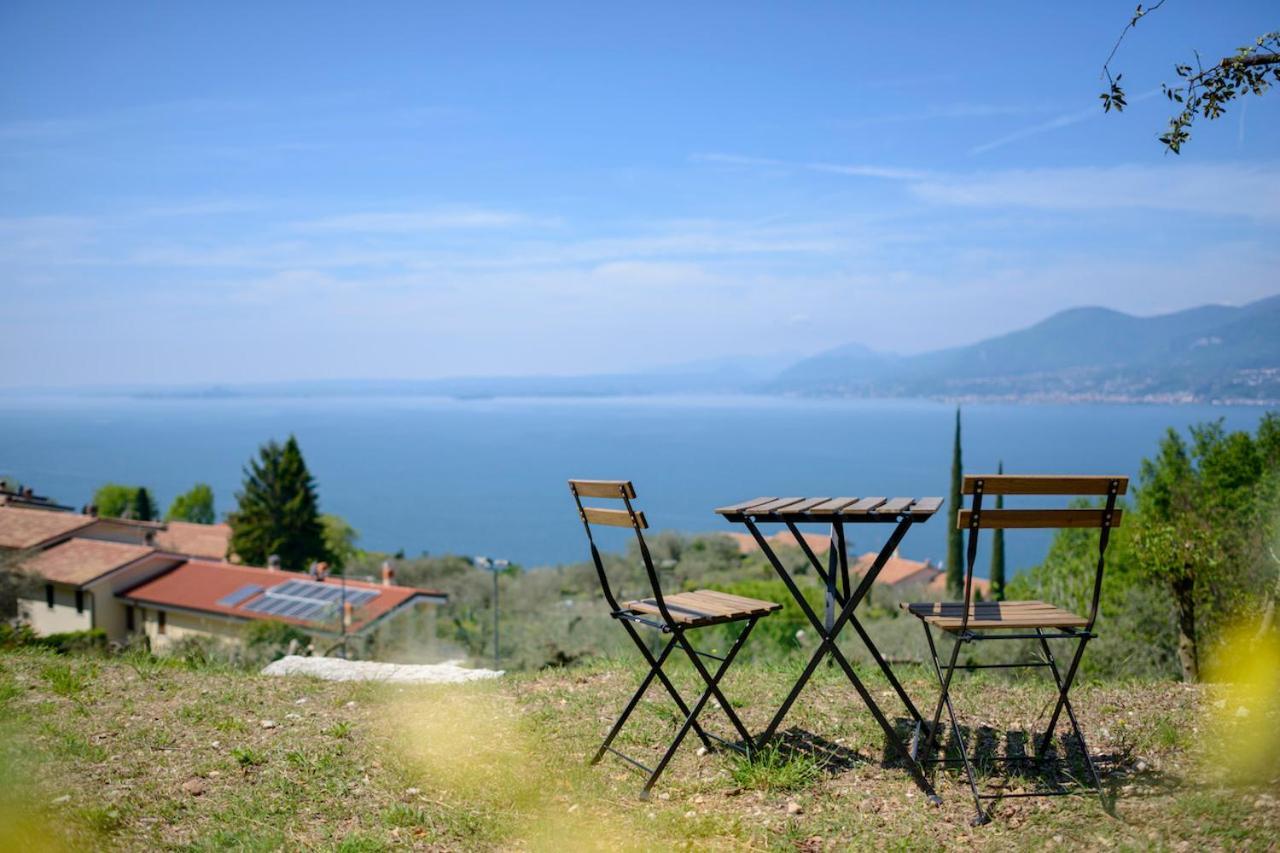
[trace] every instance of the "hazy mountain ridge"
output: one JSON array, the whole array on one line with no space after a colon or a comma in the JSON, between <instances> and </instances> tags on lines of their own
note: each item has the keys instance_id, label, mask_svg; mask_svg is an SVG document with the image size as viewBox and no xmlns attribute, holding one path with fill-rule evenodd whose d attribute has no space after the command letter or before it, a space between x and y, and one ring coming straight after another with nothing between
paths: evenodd
<instances>
[{"instance_id":1,"label":"hazy mountain ridge","mask_svg":"<svg viewBox=\"0 0 1280 853\"><path fill-rule=\"evenodd\" d=\"M1170 314L1142 318L1105 308L1085 307L1062 311L1030 327L969 345L911 356L884 356L859 347L841 347L795 363L763 388L771 392L845 396L1137 402L1280 402L1280 295L1239 307L1203 306Z\"/></svg>"},{"instance_id":2,"label":"hazy mountain ridge","mask_svg":"<svg viewBox=\"0 0 1280 853\"><path fill-rule=\"evenodd\" d=\"M1152 317L1138 317L1102 307L1078 307L1059 312L1029 327L967 345L907 356L878 352L855 342L794 361L781 356L724 357L629 373L558 376L501 376L424 379L346 379L65 389L58 393L173 398L440 396L464 399L499 397L576 397L738 393L859 397L898 397L1009 401L1200 403L1206 402L1280 404L1280 299L1278 295L1239 307L1210 305ZM39 389L0 389L0 394L24 393ZM778 361L791 365L776 373Z\"/></svg>"}]
</instances>

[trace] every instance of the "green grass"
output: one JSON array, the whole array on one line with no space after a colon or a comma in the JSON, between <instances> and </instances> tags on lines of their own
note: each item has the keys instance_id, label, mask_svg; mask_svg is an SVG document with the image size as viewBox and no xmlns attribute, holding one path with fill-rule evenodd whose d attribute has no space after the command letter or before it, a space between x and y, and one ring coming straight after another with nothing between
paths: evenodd
<instances>
[{"instance_id":1,"label":"green grass","mask_svg":"<svg viewBox=\"0 0 1280 853\"><path fill-rule=\"evenodd\" d=\"M44 665L39 673L56 695L76 699L87 690L92 680L92 668L88 665L59 660Z\"/></svg>"},{"instance_id":2,"label":"green grass","mask_svg":"<svg viewBox=\"0 0 1280 853\"><path fill-rule=\"evenodd\" d=\"M823 775L823 764L810 755L787 751L771 744L749 757L737 756L731 774L734 782L743 788L768 792L796 790L818 780Z\"/></svg>"},{"instance_id":3,"label":"green grass","mask_svg":"<svg viewBox=\"0 0 1280 853\"><path fill-rule=\"evenodd\" d=\"M614 849L888 849L1193 848L1270 849L1280 834L1280 774L1252 785L1231 784L1213 763L1219 728L1204 724L1211 693L1171 683L1082 684L1074 702L1116 801L1116 817L1108 816L1092 792L1051 800L998 800L990 826L971 829L972 806L963 776L951 770L935 774L943 805L930 808L899 763L888 758L885 738L837 669L820 668L784 723L779 741L746 761L727 749L699 755L697 738L690 735L647 802L639 798L642 776L611 756L593 767L585 762L644 672L634 663L603 662L472 685L413 688L264 678L222 669L202 670L135 659L85 659L0 651L0 849L99 849L153 850ZM1042 681L983 677L962 681L955 696L962 719L993 734L987 747L1001 753L1041 723L1052 690ZM723 687L750 729L758 731L786 694L796 666L746 664L731 672ZM680 723L664 693L654 688L617 740L618 748L651 765ZM899 668L908 690L922 706L937 694L925 671L908 665ZM896 723L905 721L887 684L864 669L867 687ZM993 764L984 781L1026 787L1034 778L1001 775ZM694 691L697 677L682 663L671 670L682 690ZM708 708L706 729L726 737L731 730L723 716Z\"/></svg>"}]
</instances>

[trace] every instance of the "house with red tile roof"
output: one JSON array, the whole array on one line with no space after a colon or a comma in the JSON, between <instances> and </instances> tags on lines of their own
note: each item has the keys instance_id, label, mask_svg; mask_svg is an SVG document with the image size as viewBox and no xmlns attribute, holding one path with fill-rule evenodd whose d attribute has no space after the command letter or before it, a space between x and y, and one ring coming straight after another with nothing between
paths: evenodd
<instances>
[{"instance_id":1,"label":"house with red tile roof","mask_svg":"<svg viewBox=\"0 0 1280 853\"><path fill-rule=\"evenodd\" d=\"M216 561L191 560L121 592L118 597L136 610L138 630L147 636L154 650L191 635L236 639L247 622L275 619L297 626L310 634L332 637L365 635L400 615L416 613L425 624L424 636L434 636L434 607L448 602L442 592L394 585L388 575L382 584L331 576L318 578L300 573L233 565Z\"/></svg>"},{"instance_id":2,"label":"house with red tile roof","mask_svg":"<svg viewBox=\"0 0 1280 853\"><path fill-rule=\"evenodd\" d=\"M32 577L31 592L19 599L19 616L41 635L101 628L112 640L123 640L128 630L127 615L115 594L143 579L173 568L184 561L184 557L159 551L152 546L93 539L70 538L36 552L20 562L19 567Z\"/></svg>"},{"instance_id":3,"label":"house with red tile roof","mask_svg":"<svg viewBox=\"0 0 1280 853\"><path fill-rule=\"evenodd\" d=\"M885 563L876 579L876 583L904 590L911 588L925 592L931 596L944 597L946 592L946 574L943 568L929 561L918 561L902 558L896 550ZM875 552L867 552L856 558L850 565L851 572L863 577L879 555ZM973 582L974 590L985 598L990 596L990 581L975 576Z\"/></svg>"},{"instance_id":4,"label":"house with red tile roof","mask_svg":"<svg viewBox=\"0 0 1280 853\"><path fill-rule=\"evenodd\" d=\"M0 507L0 550L17 554L18 568L32 576L31 591L19 599L19 616L40 635L101 628L112 642L144 637L158 651L185 637L202 636L235 642L248 622L274 620L293 624L316 637L368 636L404 616L418 616L413 635L433 639L435 607L448 601L443 592L398 586L388 570L382 584L338 577L318 578L298 573L239 565L224 561L230 532L226 525L140 522L5 505Z\"/></svg>"},{"instance_id":5,"label":"house with red tile roof","mask_svg":"<svg viewBox=\"0 0 1280 853\"><path fill-rule=\"evenodd\" d=\"M737 546L740 553L745 554L755 553L760 551L759 545L750 534L733 531L718 533L721 535L730 538ZM824 560L830 544L830 537L825 534L806 532L802 532L803 539L817 557ZM772 548L783 547L798 548L795 538L786 529L764 537Z\"/></svg>"}]
</instances>

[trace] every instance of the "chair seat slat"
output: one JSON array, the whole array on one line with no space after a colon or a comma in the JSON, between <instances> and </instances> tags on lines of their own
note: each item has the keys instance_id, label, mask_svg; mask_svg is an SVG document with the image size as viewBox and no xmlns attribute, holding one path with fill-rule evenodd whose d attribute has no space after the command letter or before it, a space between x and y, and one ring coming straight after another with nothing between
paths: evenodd
<instances>
[{"instance_id":1,"label":"chair seat slat","mask_svg":"<svg viewBox=\"0 0 1280 853\"><path fill-rule=\"evenodd\" d=\"M1036 601L1014 602L980 602L970 606L967 627L974 629L1063 628L1082 628L1088 625L1087 619L1047 603ZM920 602L916 603L904 603L900 606L913 615L943 630L959 630L963 625L964 604L960 602Z\"/></svg>"}]
</instances>

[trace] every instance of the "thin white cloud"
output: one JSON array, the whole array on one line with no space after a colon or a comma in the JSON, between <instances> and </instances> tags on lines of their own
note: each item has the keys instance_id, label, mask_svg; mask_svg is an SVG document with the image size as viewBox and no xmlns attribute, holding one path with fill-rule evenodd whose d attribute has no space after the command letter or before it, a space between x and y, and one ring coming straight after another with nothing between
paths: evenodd
<instances>
[{"instance_id":1,"label":"thin white cloud","mask_svg":"<svg viewBox=\"0 0 1280 853\"><path fill-rule=\"evenodd\" d=\"M1230 164L1187 164L1166 161L1156 166L1134 165L1098 167L1010 169L971 173L945 173L905 168L788 161L720 153L693 155L697 161L794 171L804 170L851 177L870 177L903 182L915 197L931 204L971 207L1012 207L1062 211L1143 209L1269 220L1280 219L1280 168ZM1077 113L1055 120L1060 124Z\"/></svg>"},{"instance_id":2,"label":"thin white cloud","mask_svg":"<svg viewBox=\"0 0 1280 853\"><path fill-rule=\"evenodd\" d=\"M968 152L972 155L981 154L1023 139L1035 136L1092 119L1100 118L1105 115L1100 105L1095 104L1088 108L1062 114L1043 122L1017 130L984 144L973 147ZM1156 88L1139 94L1130 99L1130 103L1138 103L1161 93L1161 89Z\"/></svg>"},{"instance_id":3,"label":"thin white cloud","mask_svg":"<svg viewBox=\"0 0 1280 853\"><path fill-rule=\"evenodd\" d=\"M381 233L405 233L440 230L495 229L530 226L544 227L557 224L556 220L531 217L518 212L484 209L464 209L466 210L367 212L334 216L295 223L293 227L300 231Z\"/></svg>"},{"instance_id":4,"label":"thin white cloud","mask_svg":"<svg viewBox=\"0 0 1280 853\"><path fill-rule=\"evenodd\" d=\"M712 152L693 154L690 159L694 161L746 167L817 172L855 177L866 177L890 180L916 180L925 177L929 173L923 171L865 164L843 164L824 162L791 161L723 153Z\"/></svg>"},{"instance_id":5,"label":"thin white cloud","mask_svg":"<svg viewBox=\"0 0 1280 853\"><path fill-rule=\"evenodd\" d=\"M1034 107L1023 105L1007 105L960 102L911 112L895 113L837 120L831 123L839 127L849 129L907 123L947 120L957 120L1006 116L1025 116L1048 111L1043 107Z\"/></svg>"},{"instance_id":6,"label":"thin white cloud","mask_svg":"<svg viewBox=\"0 0 1280 853\"><path fill-rule=\"evenodd\" d=\"M967 207L1016 207L1064 211L1139 209L1270 220L1280 219L1280 168L1265 166L1178 164L1169 163L1158 166L1129 165L1110 167L1052 168L1001 171L968 175L938 175L910 186L912 193L928 203Z\"/></svg>"}]
</instances>

